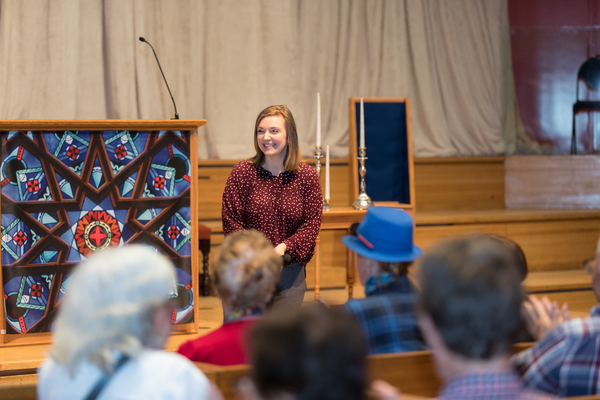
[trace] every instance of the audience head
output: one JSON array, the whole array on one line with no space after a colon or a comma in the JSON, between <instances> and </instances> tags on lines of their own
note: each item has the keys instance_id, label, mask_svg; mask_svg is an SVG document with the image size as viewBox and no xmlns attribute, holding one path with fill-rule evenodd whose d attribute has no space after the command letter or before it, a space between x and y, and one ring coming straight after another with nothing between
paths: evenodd
<instances>
[{"instance_id":1,"label":"audience head","mask_svg":"<svg viewBox=\"0 0 600 400\"><path fill-rule=\"evenodd\" d=\"M251 164L258 168L263 165L265 155L258 145L257 135L260 123L265 117L282 117L285 128L287 148L284 163L284 169L291 171L298 171L302 157L298 140L298 136L294 117L286 105L274 105L266 108L260 112L255 122L254 135L254 145L256 153L250 160Z\"/></svg>"},{"instance_id":2,"label":"audience head","mask_svg":"<svg viewBox=\"0 0 600 400\"><path fill-rule=\"evenodd\" d=\"M350 315L338 310L332 310L320 304L293 310L280 309L267 316L265 320L259 322L249 335L249 343L253 368L252 377L259 396L264 399L289 398L319 400L358 400L363 398L367 382L366 360L367 348L361 329Z\"/></svg>"},{"instance_id":3,"label":"audience head","mask_svg":"<svg viewBox=\"0 0 600 400\"><path fill-rule=\"evenodd\" d=\"M279 279L279 272L281 268L282 260L274 251L272 245L263 234L255 230L236 231L227 236L221 246L213 277L214 283L219 296L230 311L241 311L249 309L264 309L272 294Z\"/></svg>"},{"instance_id":4,"label":"audience head","mask_svg":"<svg viewBox=\"0 0 600 400\"><path fill-rule=\"evenodd\" d=\"M453 239L436 245L428 251L421 261L419 279L421 292L419 298L419 321L423 335L434 352L434 358L439 369L447 356L470 360L488 361L493 359L506 357L510 351L515 334L519 329L521 318L520 310L523 297L519 273L515 265L515 258L512 252L498 240L484 236L475 236ZM448 371L438 370L442 377Z\"/></svg>"},{"instance_id":5,"label":"audience head","mask_svg":"<svg viewBox=\"0 0 600 400\"><path fill-rule=\"evenodd\" d=\"M55 361L65 366L73 372L81 361L90 361L105 371L110 371L115 363L115 351L134 356L144 348L162 349L171 331L171 314L175 306L171 297L176 291L175 273L172 263L149 247L129 245L123 247L104 250L97 253L76 267L70 279L67 291L61 303L53 334L53 347L50 354Z\"/></svg>"},{"instance_id":6,"label":"audience head","mask_svg":"<svg viewBox=\"0 0 600 400\"><path fill-rule=\"evenodd\" d=\"M351 235L343 237L342 240L346 247L357 254L357 268L361 282L364 286L369 278L380 271L393 273L399 276L405 275L410 264L422 255L421 249L413 243L414 222L410 215L404 211L396 208L384 207L369 207L361 223L351 228Z\"/></svg>"},{"instance_id":7,"label":"audience head","mask_svg":"<svg viewBox=\"0 0 600 400\"><path fill-rule=\"evenodd\" d=\"M487 235L488 236L493 239L497 240L508 248L513 254L516 259L516 264L515 264L520 275L521 281L525 280L528 274L528 266L525 254L520 245L511 239L504 236L492 234Z\"/></svg>"}]
</instances>

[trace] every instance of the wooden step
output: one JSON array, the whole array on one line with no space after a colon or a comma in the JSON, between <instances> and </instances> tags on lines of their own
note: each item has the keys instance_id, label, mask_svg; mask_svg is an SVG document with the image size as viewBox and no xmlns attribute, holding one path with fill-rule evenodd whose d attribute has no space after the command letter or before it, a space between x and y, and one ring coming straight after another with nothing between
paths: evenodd
<instances>
[{"instance_id":1,"label":"wooden step","mask_svg":"<svg viewBox=\"0 0 600 400\"><path fill-rule=\"evenodd\" d=\"M416 221L415 242L425 250L438 241L451 236L487 233L505 236L513 240L521 246L526 256L530 272L545 271L574 270L580 269L583 260L594 255L600 229L600 210L508 210L504 209L492 210L419 212L417 208Z\"/></svg>"},{"instance_id":2,"label":"wooden step","mask_svg":"<svg viewBox=\"0 0 600 400\"><path fill-rule=\"evenodd\" d=\"M417 208L415 222L417 226L440 226L461 225L491 223L504 223L553 221L600 219L600 210L588 209L504 209L470 210L436 211L421 211ZM600 225L598 228L600 233Z\"/></svg>"},{"instance_id":3,"label":"wooden step","mask_svg":"<svg viewBox=\"0 0 600 400\"><path fill-rule=\"evenodd\" d=\"M525 289L528 294L533 294L539 297L544 296L548 297L552 301L556 301L560 306L567 302L572 319L573 317L581 317L589 315L590 310L597 302L596 298L592 290L591 281L591 276L582 269L580 270L554 271L539 271L529 273L523 284Z\"/></svg>"},{"instance_id":4,"label":"wooden step","mask_svg":"<svg viewBox=\"0 0 600 400\"><path fill-rule=\"evenodd\" d=\"M528 293L537 293L561 291L586 290L592 290L591 277L586 271L582 270L550 271L539 271L529 273L523 284Z\"/></svg>"}]
</instances>

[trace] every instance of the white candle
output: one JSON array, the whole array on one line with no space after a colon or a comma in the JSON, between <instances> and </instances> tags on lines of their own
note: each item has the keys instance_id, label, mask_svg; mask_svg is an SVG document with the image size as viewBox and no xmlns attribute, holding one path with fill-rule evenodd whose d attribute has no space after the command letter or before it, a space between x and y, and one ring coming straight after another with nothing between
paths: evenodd
<instances>
[{"instance_id":1,"label":"white candle","mask_svg":"<svg viewBox=\"0 0 600 400\"><path fill-rule=\"evenodd\" d=\"M327 145L326 148L326 165L325 186L325 200L326 198L328 202L330 198L330 160L329 149L329 145Z\"/></svg>"},{"instance_id":2,"label":"white candle","mask_svg":"<svg viewBox=\"0 0 600 400\"><path fill-rule=\"evenodd\" d=\"M317 147L321 146L321 114L320 97L320 93L318 93L317 96L317 126L316 145Z\"/></svg>"},{"instance_id":3,"label":"white candle","mask_svg":"<svg viewBox=\"0 0 600 400\"><path fill-rule=\"evenodd\" d=\"M361 96L360 111L360 143L359 147L361 148L365 148L365 136L364 115L364 106L363 99Z\"/></svg>"}]
</instances>

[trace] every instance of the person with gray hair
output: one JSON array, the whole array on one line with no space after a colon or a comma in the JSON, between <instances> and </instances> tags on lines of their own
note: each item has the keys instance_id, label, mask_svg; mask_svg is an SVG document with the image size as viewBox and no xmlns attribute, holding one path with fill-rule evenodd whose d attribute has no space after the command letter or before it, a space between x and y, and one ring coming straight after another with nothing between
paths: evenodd
<instances>
[{"instance_id":1,"label":"person with gray hair","mask_svg":"<svg viewBox=\"0 0 600 400\"><path fill-rule=\"evenodd\" d=\"M248 362L245 341L246 333L262 316L279 280L282 258L275 252L272 244L263 234L255 230L236 231L227 236L221 246L212 276L217 295L222 301L225 320L222 326L206 335L182 344L178 352L193 361L222 365L244 364Z\"/></svg>"},{"instance_id":2,"label":"person with gray hair","mask_svg":"<svg viewBox=\"0 0 600 400\"><path fill-rule=\"evenodd\" d=\"M48 357L39 370L38 389L38 399L44 400L65 399L91 399L96 397L106 399L209 399L210 386L207 379L194 364L181 355L162 351L171 330L171 315L175 305L172 296L175 292L175 273L172 263L149 247L129 245L120 248L105 250L94 255L75 268L59 310L53 331L53 344Z\"/></svg>"},{"instance_id":3,"label":"person with gray hair","mask_svg":"<svg viewBox=\"0 0 600 400\"><path fill-rule=\"evenodd\" d=\"M517 262L514 252L497 240L482 235L450 240L436 245L423 257L419 273L420 293L418 303L418 318L423 336L432 350L435 367L443 386L438 395L440 399L544 399L546 395L525 389L509 360L513 341L521 322L520 312L523 296L519 271L515 266Z\"/></svg>"}]
</instances>

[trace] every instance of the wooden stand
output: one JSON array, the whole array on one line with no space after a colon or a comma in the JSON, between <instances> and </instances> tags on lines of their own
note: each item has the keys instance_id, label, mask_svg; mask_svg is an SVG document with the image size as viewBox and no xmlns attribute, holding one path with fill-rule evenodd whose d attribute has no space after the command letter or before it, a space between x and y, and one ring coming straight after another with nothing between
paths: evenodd
<instances>
[{"instance_id":1,"label":"wooden stand","mask_svg":"<svg viewBox=\"0 0 600 400\"><path fill-rule=\"evenodd\" d=\"M73 215L86 212L85 204L93 204L88 213L108 207L108 217L119 231L113 242L106 242L107 246L138 242L152 245L180 266L182 276L191 275L191 281L180 289L189 293L190 300L185 305L186 313L174 313L173 320L184 322L175 325L175 332L195 332L198 318L198 230L197 187L198 183L197 156L197 129L205 124L206 120L95 120L91 121L57 120L0 120L0 138L2 142L2 206L0 212L15 224L22 224L24 232L14 244L19 247L9 264L16 277L42 274L48 281L44 300L45 314L28 328L22 315L19 320L24 334L0 334L0 343L16 340L23 344L49 341L48 328L63 291L61 285L69 272L85 252L92 252L103 248L104 242L96 248L78 242ZM19 304L28 309L26 302L36 298L31 287L28 295L18 292ZM2 300L0 327L6 333L7 318ZM56 216L54 225L47 225L39 219L42 214ZM3 225L3 239L9 240L12 234ZM166 235L166 223L175 227L172 233ZM143 211L154 210L150 218L142 217ZM6 284L0 267L0 281L3 289ZM3 242L2 252L9 251L9 246ZM181 223L181 228L171 221L175 219ZM73 232L70 242L64 237Z\"/></svg>"},{"instance_id":2,"label":"wooden stand","mask_svg":"<svg viewBox=\"0 0 600 400\"><path fill-rule=\"evenodd\" d=\"M412 151L412 141L410 115L410 99L398 98L364 98L365 116L365 131L366 155L368 159L366 163L367 172L366 176L367 188L367 193L374 202L392 202L396 204L401 204L401 208L414 215L415 203L414 176L414 163ZM359 124L358 109L361 98L351 98L349 102L349 130L350 180L350 205L354 202L359 193L358 157L359 133L357 128Z\"/></svg>"}]
</instances>

